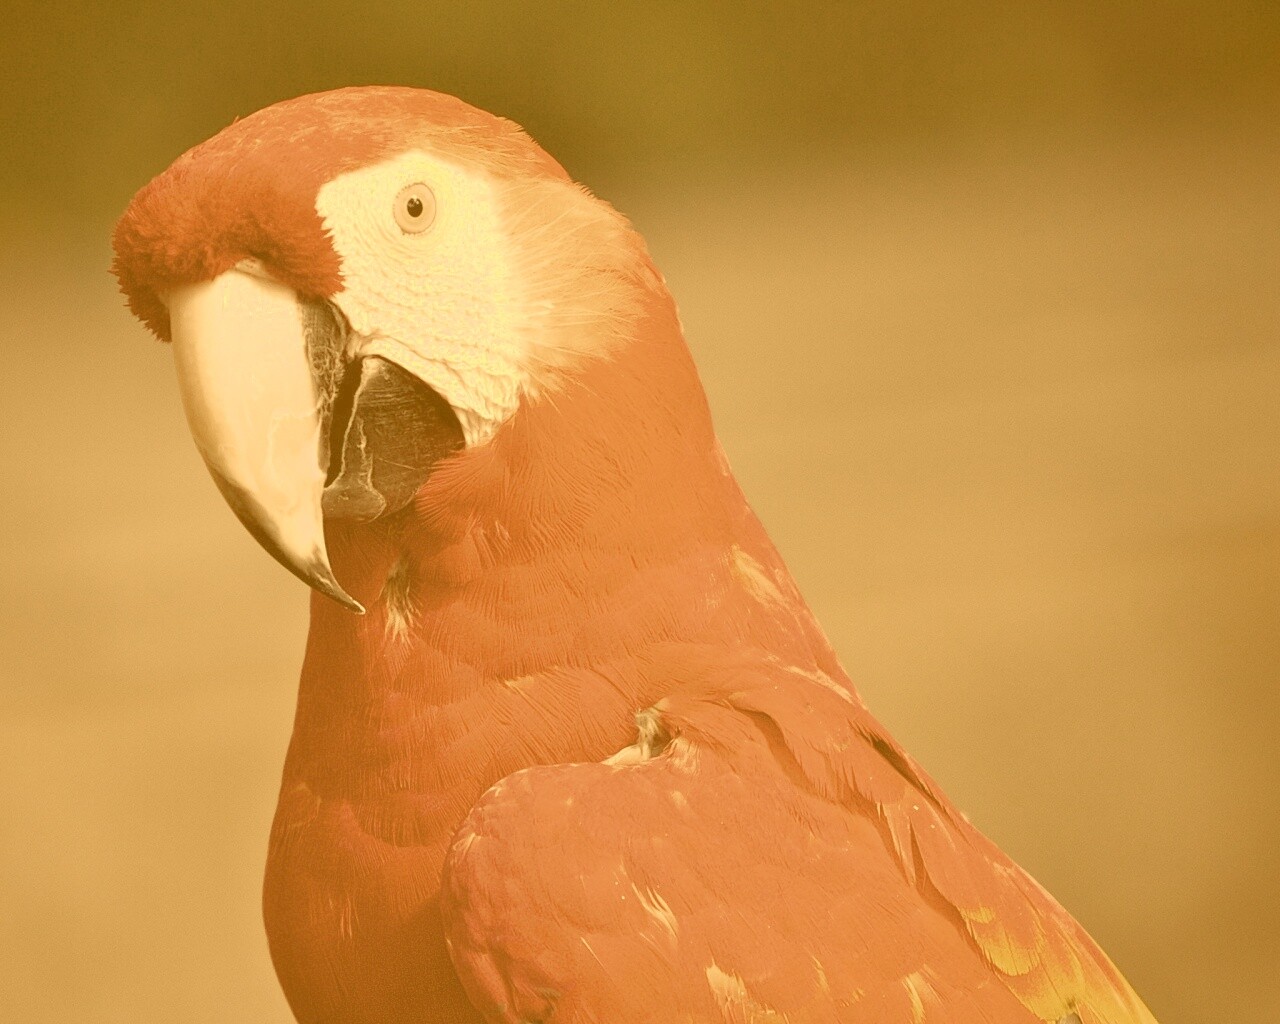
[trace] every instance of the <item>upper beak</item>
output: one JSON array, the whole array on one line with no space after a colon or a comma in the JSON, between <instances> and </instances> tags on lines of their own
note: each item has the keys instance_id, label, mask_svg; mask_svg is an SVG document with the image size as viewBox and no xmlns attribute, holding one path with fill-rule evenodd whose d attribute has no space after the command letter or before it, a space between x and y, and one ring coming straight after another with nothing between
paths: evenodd
<instances>
[{"instance_id":1,"label":"upper beak","mask_svg":"<svg viewBox=\"0 0 1280 1024\"><path fill-rule=\"evenodd\" d=\"M335 580L325 545L322 510L327 445L324 438L322 399L313 376L305 307L292 289L246 268L229 270L210 281L175 289L166 296L176 365L184 407L194 440L218 487L244 525L275 558L306 583L357 613L365 610Z\"/></svg>"}]
</instances>

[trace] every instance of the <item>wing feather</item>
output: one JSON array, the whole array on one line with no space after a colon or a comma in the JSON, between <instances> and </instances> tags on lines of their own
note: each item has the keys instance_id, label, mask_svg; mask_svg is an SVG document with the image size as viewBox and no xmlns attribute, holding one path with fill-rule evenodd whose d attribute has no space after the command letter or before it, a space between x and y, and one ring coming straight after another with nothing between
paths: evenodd
<instances>
[{"instance_id":1,"label":"wing feather","mask_svg":"<svg viewBox=\"0 0 1280 1024\"><path fill-rule=\"evenodd\" d=\"M673 691L643 716L638 747L606 762L529 768L500 782L479 801L461 828L445 867L442 907L453 960L471 998L491 1022L752 1024L881 1024L884 1020L934 1024L1154 1024L1153 1018L1095 944L1057 903L955 810L930 779L839 681L779 664L763 655L726 657L721 650L675 645L647 656L641 671L669 676Z\"/></svg>"},{"instance_id":2,"label":"wing feather","mask_svg":"<svg viewBox=\"0 0 1280 1024\"><path fill-rule=\"evenodd\" d=\"M1057 1022L1075 1012L1085 1024L1155 1024L1153 1016L1104 953L1062 906L950 804L924 771L853 696L799 671L743 671L737 684L719 691L684 689L668 699L665 727L678 733L681 719L697 726L696 702L713 699L770 721L810 785L823 796L874 815L881 823L905 877L915 886L934 890L956 914L969 938L1014 994L1042 1020Z\"/></svg>"}]
</instances>

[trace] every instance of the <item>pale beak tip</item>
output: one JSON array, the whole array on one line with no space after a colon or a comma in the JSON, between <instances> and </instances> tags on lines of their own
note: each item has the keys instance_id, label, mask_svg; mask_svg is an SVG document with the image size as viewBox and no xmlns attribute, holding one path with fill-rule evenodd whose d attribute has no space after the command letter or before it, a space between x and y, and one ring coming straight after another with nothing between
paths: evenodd
<instances>
[{"instance_id":1,"label":"pale beak tip","mask_svg":"<svg viewBox=\"0 0 1280 1024\"><path fill-rule=\"evenodd\" d=\"M266 551L302 581L354 613L363 615L366 611L363 605L345 591L335 577L322 541L323 533L318 505L315 511L314 527L304 532L303 537L284 538L280 524L248 490L230 481L211 463L206 461L214 481L239 520ZM321 538L320 543L313 543L316 536Z\"/></svg>"},{"instance_id":2,"label":"pale beak tip","mask_svg":"<svg viewBox=\"0 0 1280 1024\"><path fill-rule=\"evenodd\" d=\"M315 560L307 567L305 580L315 589L355 614L364 615L367 611L362 604L348 594L336 580L326 559L320 558Z\"/></svg>"}]
</instances>

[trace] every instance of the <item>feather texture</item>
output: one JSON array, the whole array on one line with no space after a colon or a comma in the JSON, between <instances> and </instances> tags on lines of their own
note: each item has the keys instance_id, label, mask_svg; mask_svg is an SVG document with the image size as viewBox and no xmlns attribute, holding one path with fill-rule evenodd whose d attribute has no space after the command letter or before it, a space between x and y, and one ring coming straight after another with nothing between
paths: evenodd
<instances>
[{"instance_id":1,"label":"feather texture","mask_svg":"<svg viewBox=\"0 0 1280 1024\"><path fill-rule=\"evenodd\" d=\"M733 654L706 646L670 645L651 652L645 671L669 678L675 688L654 707L647 727L666 738L665 747L646 759L528 769L502 781L479 800L454 842L445 870L445 919L453 956L472 997L495 1020L658 1022L668 1020L1058 1022L1075 1014L1080 1023L1150 1024L1152 1018L1106 958L1061 907L960 816L863 707L832 682L780 665L763 651Z\"/></svg>"},{"instance_id":2,"label":"feather texture","mask_svg":"<svg viewBox=\"0 0 1280 1024\"><path fill-rule=\"evenodd\" d=\"M327 546L337 578L370 612L359 619L317 594L268 859L263 906L274 964L301 1024L467 1024L473 1022L793 1024L1154 1024L1149 1014L1098 948L1064 910L971 825L866 710L727 466L671 297L638 236L606 205L590 197L514 125L438 94L398 89L359 89L297 99L248 117L185 156L137 196L116 229L116 271L133 310L161 337L167 336L166 288L208 279L249 258L304 296L330 300L344 289L342 258L316 212L317 192L340 175L418 148L493 177L521 276L519 321L538 336L515 409L478 442L440 462L407 509L374 523L328 523Z\"/></svg>"}]
</instances>

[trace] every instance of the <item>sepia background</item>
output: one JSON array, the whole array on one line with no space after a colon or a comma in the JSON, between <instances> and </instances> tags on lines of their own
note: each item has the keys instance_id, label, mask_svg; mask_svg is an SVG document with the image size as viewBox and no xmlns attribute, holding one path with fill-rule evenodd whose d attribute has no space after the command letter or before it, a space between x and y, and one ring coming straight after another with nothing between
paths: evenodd
<instances>
[{"instance_id":1,"label":"sepia background","mask_svg":"<svg viewBox=\"0 0 1280 1024\"><path fill-rule=\"evenodd\" d=\"M245 113L283 97L344 84L390 82L441 88L521 122L571 171L640 226L675 292L733 465L871 706L969 814L1090 927L1165 1024L1280 1020L1280 633L1280 6L1265 1L889 2L295 3L228 0L201 10L167 2L49 5L10 0L0 38L0 311L0 1006L24 1024L288 1022L259 921L259 881L306 626L307 593L244 534L211 485L186 434L167 352L128 317L108 272L110 226L133 192L181 152Z\"/></svg>"}]
</instances>

